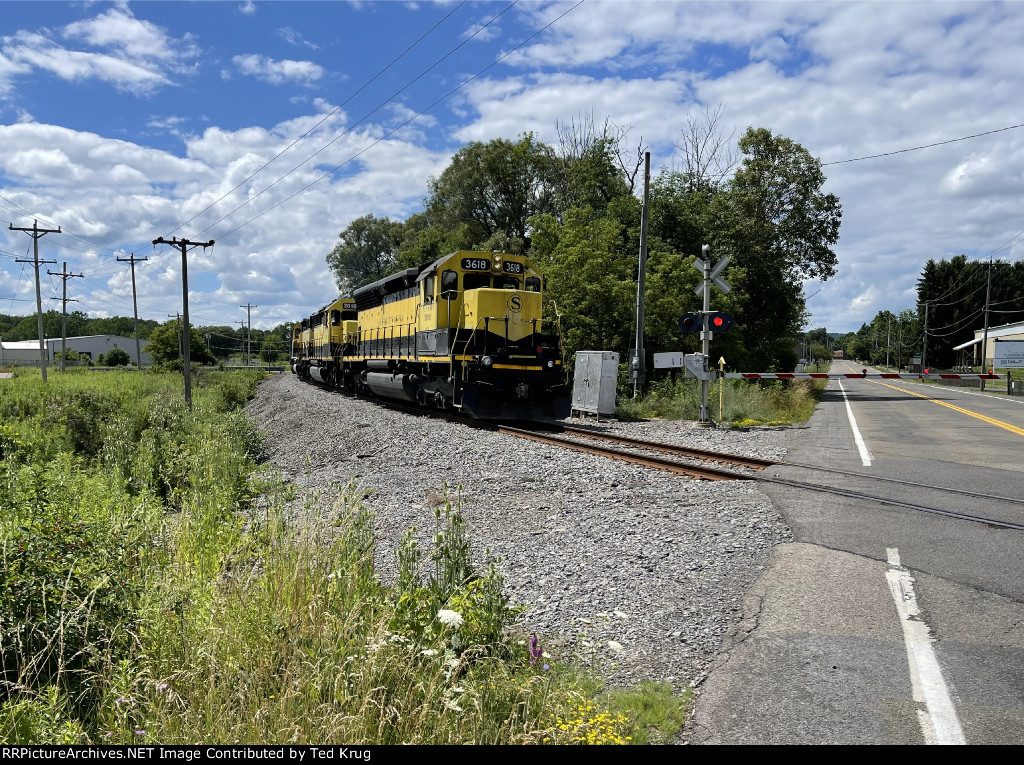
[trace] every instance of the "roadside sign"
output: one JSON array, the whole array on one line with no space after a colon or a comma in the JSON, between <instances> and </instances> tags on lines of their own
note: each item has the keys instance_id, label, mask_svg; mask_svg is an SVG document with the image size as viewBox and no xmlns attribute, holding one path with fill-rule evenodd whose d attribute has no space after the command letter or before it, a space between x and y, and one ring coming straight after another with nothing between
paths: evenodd
<instances>
[{"instance_id":1,"label":"roadside sign","mask_svg":"<svg viewBox=\"0 0 1024 765\"><path fill-rule=\"evenodd\" d=\"M657 353L653 354L654 364L654 368L659 369L684 368L684 352L666 352L664 353Z\"/></svg>"},{"instance_id":2,"label":"roadside sign","mask_svg":"<svg viewBox=\"0 0 1024 765\"><path fill-rule=\"evenodd\" d=\"M1024 368L1024 340L1005 340L995 339L993 368Z\"/></svg>"}]
</instances>

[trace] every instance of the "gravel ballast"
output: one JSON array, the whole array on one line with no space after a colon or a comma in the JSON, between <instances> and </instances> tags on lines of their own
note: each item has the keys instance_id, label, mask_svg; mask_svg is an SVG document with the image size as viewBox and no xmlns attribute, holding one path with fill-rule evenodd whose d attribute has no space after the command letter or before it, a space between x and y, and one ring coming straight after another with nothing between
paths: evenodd
<instances>
[{"instance_id":1,"label":"gravel ballast","mask_svg":"<svg viewBox=\"0 0 1024 765\"><path fill-rule=\"evenodd\" d=\"M300 488L325 491L354 477L369 493L364 502L374 511L379 568L386 578L394 569L394 548L409 527L416 526L421 544L428 546L435 522L433 508L446 482L453 497L460 484L463 514L477 563L483 563L485 550L503 559L500 566L512 604L527 606L521 626L526 633L536 632L554 659L576 656L589 661L614 686L628 686L644 680L669 682L678 688L701 681L726 631L739 619L743 595L767 564L773 546L793 540L789 530L765 496L749 481L697 481L613 460L397 411L302 382L290 374L278 374L263 381L246 411L267 434L271 462ZM781 432L767 428L742 431L699 429L686 422L600 422L585 420L588 426L640 438L775 459L782 457Z\"/></svg>"}]
</instances>

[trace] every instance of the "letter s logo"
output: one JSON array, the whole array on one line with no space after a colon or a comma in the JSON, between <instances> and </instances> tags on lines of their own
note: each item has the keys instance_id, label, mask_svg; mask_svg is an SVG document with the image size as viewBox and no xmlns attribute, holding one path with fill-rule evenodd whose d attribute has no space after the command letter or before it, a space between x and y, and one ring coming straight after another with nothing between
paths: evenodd
<instances>
[{"instance_id":1,"label":"letter s logo","mask_svg":"<svg viewBox=\"0 0 1024 765\"><path fill-rule=\"evenodd\" d=\"M507 305L510 311L514 313L519 313L522 309L522 301L521 297L517 295L513 295L507 302Z\"/></svg>"}]
</instances>

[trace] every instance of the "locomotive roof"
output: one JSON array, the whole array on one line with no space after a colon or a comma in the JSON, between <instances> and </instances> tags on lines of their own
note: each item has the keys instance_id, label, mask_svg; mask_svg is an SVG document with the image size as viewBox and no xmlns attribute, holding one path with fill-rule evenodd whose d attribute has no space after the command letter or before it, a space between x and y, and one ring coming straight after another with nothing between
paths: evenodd
<instances>
[{"instance_id":1,"label":"locomotive roof","mask_svg":"<svg viewBox=\"0 0 1024 765\"><path fill-rule=\"evenodd\" d=\"M390 275L355 290L352 294L353 299L375 292L380 295L386 295L407 288L416 282L416 276L420 273L420 268L414 267Z\"/></svg>"}]
</instances>

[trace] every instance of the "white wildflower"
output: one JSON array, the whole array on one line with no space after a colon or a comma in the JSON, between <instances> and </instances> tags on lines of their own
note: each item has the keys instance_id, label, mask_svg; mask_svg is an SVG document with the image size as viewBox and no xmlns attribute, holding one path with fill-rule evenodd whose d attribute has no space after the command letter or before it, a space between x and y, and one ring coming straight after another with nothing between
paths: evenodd
<instances>
[{"instance_id":1,"label":"white wildflower","mask_svg":"<svg viewBox=\"0 0 1024 765\"><path fill-rule=\"evenodd\" d=\"M621 653L625 650L623 646L619 643L615 641L608 641L607 645L609 649L615 653Z\"/></svg>"},{"instance_id":2,"label":"white wildflower","mask_svg":"<svg viewBox=\"0 0 1024 765\"><path fill-rule=\"evenodd\" d=\"M458 613L452 610L446 609L440 609L437 615L437 618L441 623L451 627L454 629L458 629L463 623L463 617Z\"/></svg>"},{"instance_id":3,"label":"white wildflower","mask_svg":"<svg viewBox=\"0 0 1024 765\"><path fill-rule=\"evenodd\" d=\"M420 652L423 656L429 657L433 657L439 654L436 649L425 649Z\"/></svg>"}]
</instances>

